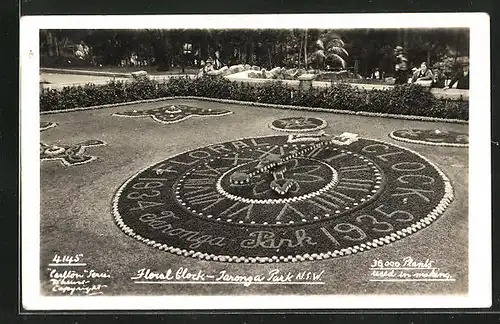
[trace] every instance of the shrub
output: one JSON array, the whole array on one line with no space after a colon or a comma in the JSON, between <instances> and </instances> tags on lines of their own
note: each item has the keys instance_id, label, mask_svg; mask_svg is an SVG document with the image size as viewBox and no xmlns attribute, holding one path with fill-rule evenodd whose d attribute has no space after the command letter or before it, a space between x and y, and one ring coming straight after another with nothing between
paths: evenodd
<instances>
[{"instance_id":1,"label":"shrub","mask_svg":"<svg viewBox=\"0 0 500 324\"><path fill-rule=\"evenodd\" d=\"M434 105L437 99L426 89L419 85L413 84L408 85L398 85L394 87L389 91L390 99L388 107L390 113L412 115L426 115L425 111Z\"/></svg>"},{"instance_id":2,"label":"shrub","mask_svg":"<svg viewBox=\"0 0 500 324\"><path fill-rule=\"evenodd\" d=\"M323 95L325 102L323 105L326 108L330 108L335 109L356 111L361 110L366 105L367 91L358 89L360 88L353 87L348 84L344 84L335 84L328 88Z\"/></svg>"},{"instance_id":3,"label":"shrub","mask_svg":"<svg viewBox=\"0 0 500 324\"><path fill-rule=\"evenodd\" d=\"M195 96L286 105L327 108L341 110L360 111L447 118L468 120L468 101L464 100L437 99L428 89L415 84L405 85L399 85L387 90L364 90L344 83L332 84L329 88L301 90L296 90L279 81L274 82L270 81L260 84L253 84L232 82L222 77L215 77L205 76L193 79L186 77L174 77L162 82L146 79L134 80L130 82L111 81L103 85L88 84L83 86L65 87L60 90L42 89L40 96L40 107L41 111L64 109L125 102L174 96Z\"/></svg>"}]
</instances>

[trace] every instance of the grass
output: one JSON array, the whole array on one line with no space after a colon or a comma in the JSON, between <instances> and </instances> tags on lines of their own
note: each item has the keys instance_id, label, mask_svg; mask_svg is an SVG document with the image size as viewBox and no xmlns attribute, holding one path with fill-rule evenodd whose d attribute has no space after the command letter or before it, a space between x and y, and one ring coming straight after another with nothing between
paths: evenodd
<instances>
[{"instance_id":1,"label":"grass","mask_svg":"<svg viewBox=\"0 0 500 324\"><path fill-rule=\"evenodd\" d=\"M41 209L40 214L41 276L48 277L47 265L56 253L70 255L84 253L84 262L97 271L109 270L112 279L105 295L156 295L285 294L459 294L467 292L468 177L468 150L463 148L431 147L394 141L387 136L392 130L410 127L453 130L467 133L467 125L449 124L308 112L280 110L268 108L206 102L195 100L168 100L170 101L41 116L42 121L57 122L58 126L42 132L41 141L50 144L76 143L91 139L104 140L108 145L86 149L87 154L99 156L97 160L77 167L66 167L55 161L43 161L40 166ZM267 125L277 118L305 115L321 117L328 122L327 133L335 134L347 131L357 133L362 137L377 139L403 146L420 153L438 165L451 180L455 191L455 199L444 215L428 228L390 245L352 256L329 260L288 264L232 264L195 260L157 250L125 235L113 222L111 208L113 195L121 184L138 171L164 159L195 148L245 137L276 135ZM200 270L216 275L223 269L233 274L254 275L277 269L284 272L325 271L322 278L326 285L298 286L272 286L258 285L247 287L232 285L135 285L131 279L141 267L157 271L177 270L181 266L194 271ZM404 283L392 284L368 282L371 277L369 268L374 259L399 260L407 256L422 260L428 258L436 261L436 266L456 277L455 283ZM127 118L113 117L112 113L156 108L167 104L185 104L197 107L232 110L234 114L221 117L191 118L177 124L163 125L149 118Z\"/></svg>"}]
</instances>

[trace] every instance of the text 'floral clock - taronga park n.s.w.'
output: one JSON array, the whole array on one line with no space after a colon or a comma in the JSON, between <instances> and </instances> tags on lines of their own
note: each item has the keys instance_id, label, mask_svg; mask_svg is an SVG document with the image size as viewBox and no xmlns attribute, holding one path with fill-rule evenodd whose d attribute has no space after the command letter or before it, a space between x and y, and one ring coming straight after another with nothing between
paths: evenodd
<instances>
[{"instance_id":1,"label":"text 'floral clock - taronga park n.s.w.'","mask_svg":"<svg viewBox=\"0 0 500 324\"><path fill-rule=\"evenodd\" d=\"M322 133L249 138L211 145L180 154L157 163L139 172L124 183L118 190L113 201L114 222L127 234L153 247L180 255L208 260L232 262L289 262L325 259L357 253L387 244L411 234L429 225L441 215L453 199L453 191L449 180L435 165L415 152L385 142L360 138L350 133L333 136Z\"/></svg>"}]
</instances>

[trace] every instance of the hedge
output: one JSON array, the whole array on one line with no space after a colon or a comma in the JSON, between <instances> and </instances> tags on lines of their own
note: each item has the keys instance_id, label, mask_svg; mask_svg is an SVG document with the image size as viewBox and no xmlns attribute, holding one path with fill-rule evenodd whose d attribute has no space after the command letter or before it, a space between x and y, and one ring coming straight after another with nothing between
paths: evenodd
<instances>
[{"instance_id":1,"label":"hedge","mask_svg":"<svg viewBox=\"0 0 500 324\"><path fill-rule=\"evenodd\" d=\"M180 77L161 82L149 79L135 80L130 82L112 81L103 85L88 84L83 86L65 87L59 90L51 89L43 89L40 94L40 111L48 111L126 102L175 96L195 96L286 105L328 108L332 109L433 117L452 119L469 120L468 100L437 99L428 89L416 84L398 85L386 90L365 90L344 83L334 84L327 88L303 90L293 89L278 81L269 81L258 85L245 83L233 82L221 77L202 77L193 79Z\"/></svg>"}]
</instances>

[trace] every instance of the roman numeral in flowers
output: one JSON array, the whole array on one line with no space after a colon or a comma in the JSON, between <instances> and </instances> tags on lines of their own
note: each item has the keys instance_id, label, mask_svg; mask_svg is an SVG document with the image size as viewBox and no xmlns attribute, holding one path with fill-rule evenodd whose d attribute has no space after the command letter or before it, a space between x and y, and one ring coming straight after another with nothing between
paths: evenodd
<instances>
[{"instance_id":1,"label":"roman numeral in flowers","mask_svg":"<svg viewBox=\"0 0 500 324\"><path fill-rule=\"evenodd\" d=\"M339 182L336 188L339 189L353 190L356 191L369 192L369 188L373 187L372 186L373 181L372 180L364 179L354 179L344 178L339 181Z\"/></svg>"},{"instance_id":2,"label":"roman numeral in flowers","mask_svg":"<svg viewBox=\"0 0 500 324\"><path fill-rule=\"evenodd\" d=\"M341 208L341 206L346 204L348 200L349 201L355 201L355 199L347 195L334 190L330 190L330 191L323 193L320 195L307 200L307 202L327 212L337 209Z\"/></svg>"},{"instance_id":3,"label":"roman numeral in flowers","mask_svg":"<svg viewBox=\"0 0 500 324\"><path fill-rule=\"evenodd\" d=\"M201 169L197 169L197 170L193 172L193 175L205 176L210 177L216 177L229 169L230 168L226 167L215 168L207 164L205 164L205 168Z\"/></svg>"},{"instance_id":4,"label":"roman numeral in flowers","mask_svg":"<svg viewBox=\"0 0 500 324\"><path fill-rule=\"evenodd\" d=\"M370 171L370 168L366 165L353 165L349 166L343 166L339 168L339 172L342 173L355 172L366 171Z\"/></svg>"},{"instance_id":5,"label":"roman numeral in flowers","mask_svg":"<svg viewBox=\"0 0 500 324\"><path fill-rule=\"evenodd\" d=\"M212 207L218 203L224 200L224 197L223 197L213 190L212 192L204 193L189 197L186 197L186 199L190 204L195 205L208 205L203 208L203 210L206 210Z\"/></svg>"},{"instance_id":6,"label":"roman numeral in flowers","mask_svg":"<svg viewBox=\"0 0 500 324\"><path fill-rule=\"evenodd\" d=\"M228 208L219 214L220 217L234 218L234 216L237 216L243 213L244 213L244 217L243 218L248 221L251 217L251 212L254 205L252 204L247 205L240 202L235 202L232 206Z\"/></svg>"},{"instance_id":7,"label":"roman numeral in flowers","mask_svg":"<svg viewBox=\"0 0 500 324\"><path fill-rule=\"evenodd\" d=\"M187 186L198 186L211 185L215 184L217 178L216 177L213 177L209 178L189 178L185 180L184 185Z\"/></svg>"}]
</instances>

